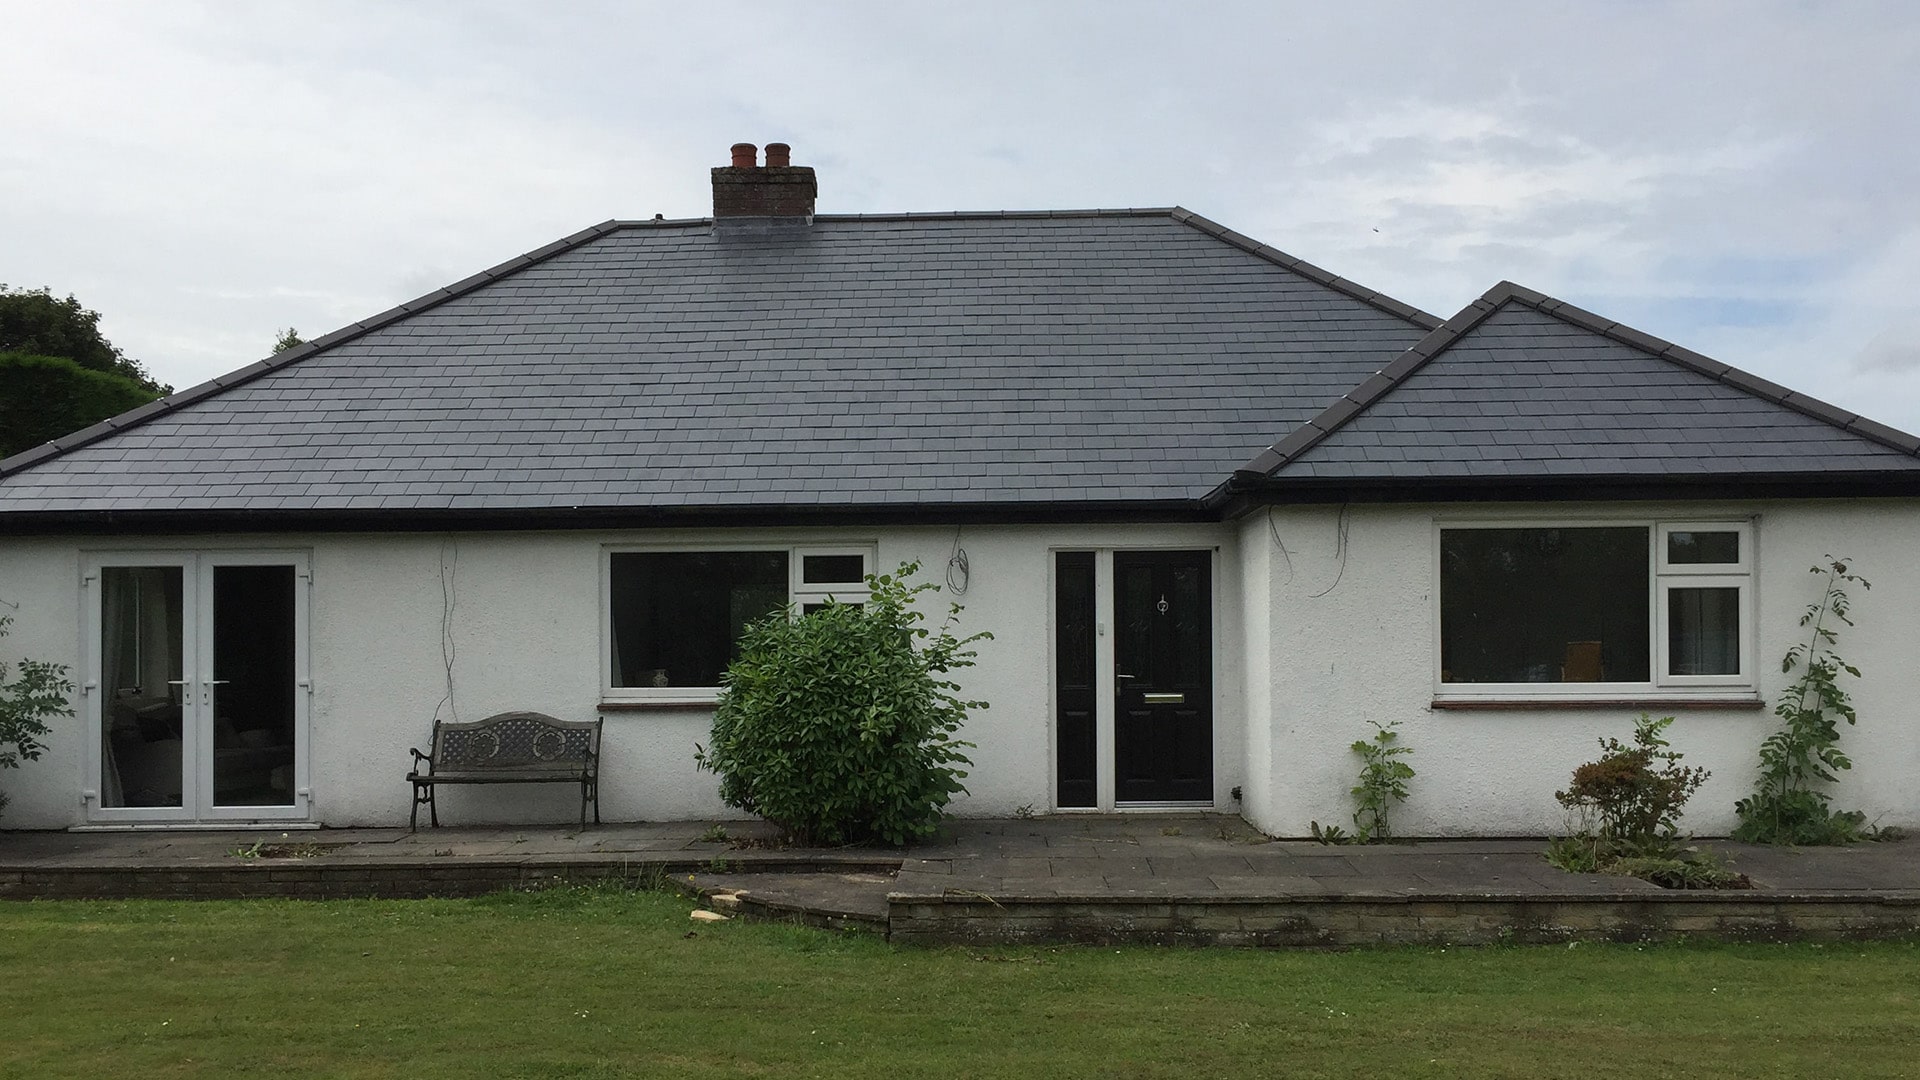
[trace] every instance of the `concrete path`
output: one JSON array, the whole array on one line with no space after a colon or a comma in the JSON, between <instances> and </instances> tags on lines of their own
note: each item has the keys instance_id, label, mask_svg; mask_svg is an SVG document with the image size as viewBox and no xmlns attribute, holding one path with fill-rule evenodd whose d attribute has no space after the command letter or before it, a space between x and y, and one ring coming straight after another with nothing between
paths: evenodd
<instances>
[{"instance_id":1,"label":"concrete path","mask_svg":"<svg viewBox=\"0 0 1920 1080\"><path fill-rule=\"evenodd\" d=\"M1541 840L1431 840L1362 847L1267 838L1233 815L1130 814L950 821L934 839L900 850L786 848L759 822L634 823L590 827L520 827L212 832L162 831L0 833L0 896L459 895L561 878L609 876L667 878L687 890L737 893L748 908L835 925L887 925L890 908L911 902L1134 903L1165 901L1189 905L1340 901L1631 901L1674 894L1633 878L1563 873L1544 862ZM1907 841L1821 849L1776 849L1716 841L1703 843L1753 880L1755 890L1716 894L1728 902L1853 897L1920 906L1920 847Z\"/></svg>"},{"instance_id":2,"label":"concrete path","mask_svg":"<svg viewBox=\"0 0 1920 1080\"><path fill-rule=\"evenodd\" d=\"M936 839L908 847L888 890L896 899L921 896L949 897L1207 900L1289 898L1613 897L1668 894L1668 890L1630 877L1567 874L1544 861L1545 841L1444 839L1371 846L1331 846L1302 840L1272 840L1231 815L1065 815L1025 820L959 820L948 822ZM1733 870L1750 875L1754 890L1723 894L1733 898L1847 892L1920 895L1920 851L1910 842L1864 844L1841 848L1782 849L1720 841L1702 841ZM790 902L830 887L850 911L881 909L873 882L817 880L817 875L757 875L697 874L697 883Z\"/></svg>"}]
</instances>

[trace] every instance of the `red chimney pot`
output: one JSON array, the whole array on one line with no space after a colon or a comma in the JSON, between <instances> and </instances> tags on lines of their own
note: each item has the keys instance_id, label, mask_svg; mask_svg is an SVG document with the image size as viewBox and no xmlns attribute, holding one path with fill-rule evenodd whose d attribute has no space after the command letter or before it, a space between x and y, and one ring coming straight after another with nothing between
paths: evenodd
<instances>
[{"instance_id":1,"label":"red chimney pot","mask_svg":"<svg viewBox=\"0 0 1920 1080\"><path fill-rule=\"evenodd\" d=\"M731 148L732 167L737 168L751 169L756 167L756 160L757 148L755 144L745 143L735 143Z\"/></svg>"},{"instance_id":2,"label":"red chimney pot","mask_svg":"<svg viewBox=\"0 0 1920 1080\"><path fill-rule=\"evenodd\" d=\"M783 143L770 143L765 147L765 165L770 168L778 167L783 168L790 166L790 145Z\"/></svg>"}]
</instances>

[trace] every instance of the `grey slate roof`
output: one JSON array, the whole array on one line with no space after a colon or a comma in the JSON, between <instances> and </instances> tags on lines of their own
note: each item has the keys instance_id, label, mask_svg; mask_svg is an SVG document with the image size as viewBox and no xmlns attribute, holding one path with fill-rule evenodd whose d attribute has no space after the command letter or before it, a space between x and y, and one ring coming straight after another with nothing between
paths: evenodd
<instances>
[{"instance_id":1,"label":"grey slate roof","mask_svg":"<svg viewBox=\"0 0 1920 1080\"><path fill-rule=\"evenodd\" d=\"M1629 478L1695 479L1806 476L1837 478L1894 473L1920 476L1920 440L1521 287L1504 282L1389 366L1242 469L1280 483L1411 482L1434 480L1553 481Z\"/></svg>"},{"instance_id":2,"label":"grey slate roof","mask_svg":"<svg viewBox=\"0 0 1920 1080\"><path fill-rule=\"evenodd\" d=\"M608 224L169 401L0 464L0 512L390 510L871 505L1093 504L1201 498L1280 432L1301 423L1419 339L1439 321L1256 244L1181 210L1052 214L819 217L811 228L718 237L706 221Z\"/></svg>"}]
</instances>

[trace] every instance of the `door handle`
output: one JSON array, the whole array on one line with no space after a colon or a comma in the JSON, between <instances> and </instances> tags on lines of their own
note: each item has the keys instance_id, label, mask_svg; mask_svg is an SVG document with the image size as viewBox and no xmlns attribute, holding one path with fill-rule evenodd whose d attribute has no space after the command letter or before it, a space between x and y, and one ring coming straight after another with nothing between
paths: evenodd
<instances>
[{"instance_id":1,"label":"door handle","mask_svg":"<svg viewBox=\"0 0 1920 1080\"><path fill-rule=\"evenodd\" d=\"M204 685L210 686L225 685L229 684L230 680L205 680Z\"/></svg>"}]
</instances>

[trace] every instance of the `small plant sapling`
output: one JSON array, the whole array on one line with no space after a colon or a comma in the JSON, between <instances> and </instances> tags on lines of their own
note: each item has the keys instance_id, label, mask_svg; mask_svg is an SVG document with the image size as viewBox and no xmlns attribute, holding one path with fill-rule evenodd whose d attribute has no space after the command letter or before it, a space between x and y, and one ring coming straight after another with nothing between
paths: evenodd
<instances>
[{"instance_id":1,"label":"small plant sapling","mask_svg":"<svg viewBox=\"0 0 1920 1080\"><path fill-rule=\"evenodd\" d=\"M1836 652L1840 624L1852 627L1850 586L1857 584L1864 592L1872 585L1850 569L1848 561L1827 556L1823 564L1812 567L1811 573L1825 577L1822 597L1805 609L1799 625L1810 630L1808 640L1789 649L1782 661L1782 672L1801 671L1774 709L1785 725L1762 743L1757 790L1735 804L1738 822L1733 837L1748 842L1801 845L1851 843L1865 833L1865 815L1858 811L1833 811L1828 793L1815 785L1835 783L1839 772L1851 769L1851 761L1840 748L1839 720L1853 726L1858 718L1841 676L1860 678L1860 671Z\"/></svg>"},{"instance_id":2,"label":"small plant sapling","mask_svg":"<svg viewBox=\"0 0 1920 1080\"><path fill-rule=\"evenodd\" d=\"M1356 740L1350 748L1363 762L1358 784L1350 790L1358 805L1353 817L1355 828L1353 840L1358 843L1382 842L1391 838L1390 811L1393 805L1406 799L1410 793L1406 783L1416 775L1415 770L1402 759L1412 753L1412 748L1398 743L1397 720L1384 724L1370 720L1375 731L1371 739Z\"/></svg>"},{"instance_id":3,"label":"small plant sapling","mask_svg":"<svg viewBox=\"0 0 1920 1080\"><path fill-rule=\"evenodd\" d=\"M74 714L69 699L74 688L65 665L23 659L11 673L7 665L0 663L0 768L17 768L21 761L37 761L46 748L42 740L49 734L48 720ZM0 637L4 637L13 620L8 616L0 616ZM6 806L6 797L0 793L0 810Z\"/></svg>"}]
</instances>

